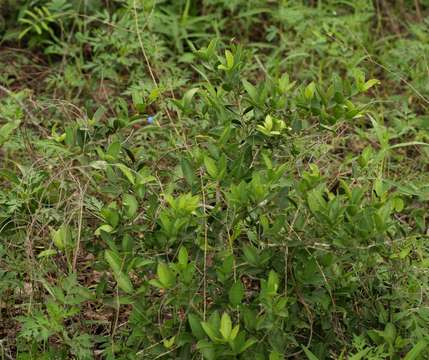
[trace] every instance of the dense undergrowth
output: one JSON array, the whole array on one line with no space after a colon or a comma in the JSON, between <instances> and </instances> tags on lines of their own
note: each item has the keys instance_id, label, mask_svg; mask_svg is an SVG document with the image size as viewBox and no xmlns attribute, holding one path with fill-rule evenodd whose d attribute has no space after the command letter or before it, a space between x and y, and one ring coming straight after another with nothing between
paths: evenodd
<instances>
[{"instance_id":1,"label":"dense undergrowth","mask_svg":"<svg viewBox=\"0 0 429 360\"><path fill-rule=\"evenodd\" d=\"M425 1L355 0L351 1L245 0L24 0L2 0L0 4L0 359L351 359L429 359L429 305L428 296L429 254L426 218L428 209L429 101L429 4Z\"/></svg>"}]
</instances>

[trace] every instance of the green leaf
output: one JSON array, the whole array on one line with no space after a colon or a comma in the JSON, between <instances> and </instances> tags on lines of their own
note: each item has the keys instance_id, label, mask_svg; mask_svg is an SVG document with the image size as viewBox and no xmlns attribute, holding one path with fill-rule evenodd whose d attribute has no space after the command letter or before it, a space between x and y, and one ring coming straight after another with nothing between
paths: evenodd
<instances>
[{"instance_id":1,"label":"green leaf","mask_svg":"<svg viewBox=\"0 0 429 360\"><path fill-rule=\"evenodd\" d=\"M182 158L181 163L181 167L183 175L188 185L192 186L196 183L197 179L195 175L195 172L189 160L185 158Z\"/></svg>"},{"instance_id":2,"label":"green leaf","mask_svg":"<svg viewBox=\"0 0 429 360\"><path fill-rule=\"evenodd\" d=\"M371 349L370 347L367 348L349 357L348 360L360 360L365 358L365 357Z\"/></svg>"},{"instance_id":3,"label":"green leaf","mask_svg":"<svg viewBox=\"0 0 429 360\"><path fill-rule=\"evenodd\" d=\"M123 204L126 210L126 216L129 218L133 218L136 214L138 208L138 204L137 200L134 195L129 194L125 194L123 197Z\"/></svg>"},{"instance_id":4,"label":"green leaf","mask_svg":"<svg viewBox=\"0 0 429 360\"><path fill-rule=\"evenodd\" d=\"M104 106L100 106L96 111L93 116L92 119L96 122L100 122L102 118L106 112L107 110Z\"/></svg>"},{"instance_id":5,"label":"green leaf","mask_svg":"<svg viewBox=\"0 0 429 360\"><path fill-rule=\"evenodd\" d=\"M404 360L413 360L418 359L420 355L423 351L427 349L428 345L426 341L424 340L420 340L406 355L403 359Z\"/></svg>"},{"instance_id":6,"label":"green leaf","mask_svg":"<svg viewBox=\"0 0 429 360\"><path fill-rule=\"evenodd\" d=\"M144 100L143 95L140 89L136 89L131 92L132 102L135 108L139 113L143 113L145 111L146 107L145 101Z\"/></svg>"},{"instance_id":7,"label":"green leaf","mask_svg":"<svg viewBox=\"0 0 429 360\"><path fill-rule=\"evenodd\" d=\"M117 273L113 273L116 280L119 288L127 293L132 293L134 289L133 288L132 284L129 278L125 273L121 272Z\"/></svg>"},{"instance_id":8,"label":"green leaf","mask_svg":"<svg viewBox=\"0 0 429 360\"><path fill-rule=\"evenodd\" d=\"M236 325L231 331L230 335L228 340L231 341L233 341L237 336L238 335L240 326L238 325Z\"/></svg>"},{"instance_id":9,"label":"green leaf","mask_svg":"<svg viewBox=\"0 0 429 360\"><path fill-rule=\"evenodd\" d=\"M212 178L216 178L218 174L218 169L214 160L208 156L205 156L204 159L204 163L207 170L207 171Z\"/></svg>"},{"instance_id":10,"label":"green leaf","mask_svg":"<svg viewBox=\"0 0 429 360\"><path fill-rule=\"evenodd\" d=\"M183 105L185 106L185 110L189 107L194 96L199 90L199 88L193 88L187 91L186 91L183 97Z\"/></svg>"},{"instance_id":11,"label":"green leaf","mask_svg":"<svg viewBox=\"0 0 429 360\"><path fill-rule=\"evenodd\" d=\"M135 185L135 177L133 174L132 170L127 167L126 165L122 164L116 164L116 165L121 171L128 180L132 185Z\"/></svg>"},{"instance_id":12,"label":"green leaf","mask_svg":"<svg viewBox=\"0 0 429 360\"><path fill-rule=\"evenodd\" d=\"M270 293L271 295L275 295L277 292L279 285L279 279L278 274L274 271L271 270L269 274L267 285Z\"/></svg>"},{"instance_id":13,"label":"green leaf","mask_svg":"<svg viewBox=\"0 0 429 360\"><path fill-rule=\"evenodd\" d=\"M210 323L206 322L201 322L201 325L203 329L208 336L213 342L217 342L221 340L222 339L219 339L215 330Z\"/></svg>"},{"instance_id":14,"label":"green leaf","mask_svg":"<svg viewBox=\"0 0 429 360\"><path fill-rule=\"evenodd\" d=\"M273 126L273 120L271 116L269 115L268 114L265 118L264 125L265 129L269 132L272 130Z\"/></svg>"},{"instance_id":15,"label":"green leaf","mask_svg":"<svg viewBox=\"0 0 429 360\"><path fill-rule=\"evenodd\" d=\"M165 289L164 283L163 285L159 280L155 279L152 279L148 281L149 284L156 287L161 289Z\"/></svg>"},{"instance_id":16,"label":"green leaf","mask_svg":"<svg viewBox=\"0 0 429 360\"><path fill-rule=\"evenodd\" d=\"M94 161L90 163L90 166L95 169L100 170L105 170L107 168L108 164L106 161L102 160L97 160L99 161Z\"/></svg>"},{"instance_id":17,"label":"green leaf","mask_svg":"<svg viewBox=\"0 0 429 360\"><path fill-rule=\"evenodd\" d=\"M389 344L393 345L397 335L397 331L395 326L394 325L394 324L389 322L389 323L386 324L384 331L384 337Z\"/></svg>"},{"instance_id":18,"label":"green leaf","mask_svg":"<svg viewBox=\"0 0 429 360\"><path fill-rule=\"evenodd\" d=\"M118 226L120 219L119 212L118 212L116 203L112 203L105 207L101 210L101 214L104 218L107 223L113 227L111 228L115 228Z\"/></svg>"},{"instance_id":19,"label":"green leaf","mask_svg":"<svg viewBox=\"0 0 429 360\"><path fill-rule=\"evenodd\" d=\"M355 80L358 89L363 89L363 88L365 81L365 73L361 70L357 68L356 68L352 70L351 73Z\"/></svg>"},{"instance_id":20,"label":"green leaf","mask_svg":"<svg viewBox=\"0 0 429 360\"><path fill-rule=\"evenodd\" d=\"M107 150L108 155L109 155L114 159L115 159L119 156L121 148L121 143L117 141L110 144Z\"/></svg>"},{"instance_id":21,"label":"green leaf","mask_svg":"<svg viewBox=\"0 0 429 360\"><path fill-rule=\"evenodd\" d=\"M132 252L132 251L134 247L134 238L129 234L127 233L123 235L122 242L122 247L123 251L128 252ZM138 258L133 258L133 260L136 259Z\"/></svg>"},{"instance_id":22,"label":"green leaf","mask_svg":"<svg viewBox=\"0 0 429 360\"><path fill-rule=\"evenodd\" d=\"M208 341L204 340L200 340L197 344L198 351L199 349L203 355L204 359L209 360L214 360L216 359L216 355L215 350L213 344Z\"/></svg>"},{"instance_id":23,"label":"green leaf","mask_svg":"<svg viewBox=\"0 0 429 360\"><path fill-rule=\"evenodd\" d=\"M242 82L245 89L252 101L256 103L258 100L258 93L256 87L246 80L243 80Z\"/></svg>"},{"instance_id":24,"label":"green leaf","mask_svg":"<svg viewBox=\"0 0 429 360\"><path fill-rule=\"evenodd\" d=\"M110 250L105 250L105 258L109 265L112 270L114 276L119 288L127 293L132 293L134 289L128 275L125 274L122 269L123 267L122 261L118 254Z\"/></svg>"},{"instance_id":25,"label":"green leaf","mask_svg":"<svg viewBox=\"0 0 429 360\"><path fill-rule=\"evenodd\" d=\"M245 258L248 263L254 266L258 264L258 256L257 249L250 245L244 245L243 250L242 248L243 252Z\"/></svg>"},{"instance_id":26,"label":"green leaf","mask_svg":"<svg viewBox=\"0 0 429 360\"><path fill-rule=\"evenodd\" d=\"M117 254L111 250L105 250L105 258L109 265L113 271L114 272L120 272L122 271L121 260L118 254Z\"/></svg>"},{"instance_id":27,"label":"green leaf","mask_svg":"<svg viewBox=\"0 0 429 360\"><path fill-rule=\"evenodd\" d=\"M72 236L70 226L68 225L62 224L58 230L54 231L52 235L52 239L55 245L58 249L63 250L71 245L72 241Z\"/></svg>"},{"instance_id":28,"label":"green leaf","mask_svg":"<svg viewBox=\"0 0 429 360\"><path fill-rule=\"evenodd\" d=\"M4 169L0 170L0 177L2 177L16 185L20 185L20 180L18 176L12 171L7 169Z\"/></svg>"},{"instance_id":29,"label":"green leaf","mask_svg":"<svg viewBox=\"0 0 429 360\"><path fill-rule=\"evenodd\" d=\"M163 340L163 345L166 347L164 348L170 349L174 344L175 340L175 336L174 336L169 339L167 339Z\"/></svg>"},{"instance_id":30,"label":"green leaf","mask_svg":"<svg viewBox=\"0 0 429 360\"><path fill-rule=\"evenodd\" d=\"M230 289L228 294L229 296L229 301L232 306L236 306L240 305L244 296L244 289L242 284L241 281L236 281Z\"/></svg>"},{"instance_id":31,"label":"green leaf","mask_svg":"<svg viewBox=\"0 0 429 360\"><path fill-rule=\"evenodd\" d=\"M20 120L16 120L7 123L1 127L0 128L0 146L1 146L10 138L12 134L19 126L21 122Z\"/></svg>"},{"instance_id":32,"label":"green leaf","mask_svg":"<svg viewBox=\"0 0 429 360\"><path fill-rule=\"evenodd\" d=\"M158 99L161 94L162 93L160 88L156 87L150 93L148 97L148 102L151 103L152 103Z\"/></svg>"},{"instance_id":33,"label":"green leaf","mask_svg":"<svg viewBox=\"0 0 429 360\"><path fill-rule=\"evenodd\" d=\"M270 353L269 360L283 360L284 358L281 354L275 351L274 351Z\"/></svg>"},{"instance_id":34,"label":"green leaf","mask_svg":"<svg viewBox=\"0 0 429 360\"><path fill-rule=\"evenodd\" d=\"M223 313L221 320L220 332L225 340L229 340L230 334L231 336L232 325L230 316L226 313Z\"/></svg>"},{"instance_id":35,"label":"green leaf","mask_svg":"<svg viewBox=\"0 0 429 360\"><path fill-rule=\"evenodd\" d=\"M252 346L257 343L257 340L253 338L249 338L251 339L247 339L244 345L240 348L239 352L241 353L245 351ZM270 359L271 360L271 356Z\"/></svg>"},{"instance_id":36,"label":"green leaf","mask_svg":"<svg viewBox=\"0 0 429 360\"><path fill-rule=\"evenodd\" d=\"M308 359L309 360L319 360L317 356L312 353L307 347L302 345L302 347Z\"/></svg>"},{"instance_id":37,"label":"green leaf","mask_svg":"<svg viewBox=\"0 0 429 360\"><path fill-rule=\"evenodd\" d=\"M199 317L197 315L190 313L192 314L188 314L188 321L191 328L192 333L196 338L200 340L204 338L205 337L205 333L201 325L201 321Z\"/></svg>"},{"instance_id":38,"label":"green leaf","mask_svg":"<svg viewBox=\"0 0 429 360\"><path fill-rule=\"evenodd\" d=\"M227 69L230 70L233 68L234 64L234 57L230 50L225 50L225 57L226 61Z\"/></svg>"},{"instance_id":39,"label":"green leaf","mask_svg":"<svg viewBox=\"0 0 429 360\"><path fill-rule=\"evenodd\" d=\"M53 249L49 249L45 250L39 253L37 257L40 258L50 257L56 255L57 253L58 252Z\"/></svg>"},{"instance_id":40,"label":"green leaf","mask_svg":"<svg viewBox=\"0 0 429 360\"><path fill-rule=\"evenodd\" d=\"M114 228L110 225L108 224L104 224L102 225L96 229L95 234L95 235L100 236L102 231L106 232L107 233L112 233L114 232Z\"/></svg>"},{"instance_id":41,"label":"green leaf","mask_svg":"<svg viewBox=\"0 0 429 360\"><path fill-rule=\"evenodd\" d=\"M279 90L280 90L282 94L284 94L288 91L292 89L296 83L296 81L290 82L289 75L286 73L281 76L281 77L278 81Z\"/></svg>"},{"instance_id":42,"label":"green leaf","mask_svg":"<svg viewBox=\"0 0 429 360\"><path fill-rule=\"evenodd\" d=\"M157 274L159 278L159 281L163 284L164 288L168 288L166 289L172 288L175 284L175 277L168 265L162 262L159 262L158 265L157 270Z\"/></svg>"},{"instance_id":43,"label":"green leaf","mask_svg":"<svg viewBox=\"0 0 429 360\"><path fill-rule=\"evenodd\" d=\"M380 81L376 79L372 79L368 80L364 85L363 83L362 90L362 91L366 91L368 90L375 85L380 84Z\"/></svg>"},{"instance_id":44,"label":"green leaf","mask_svg":"<svg viewBox=\"0 0 429 360\"><path fill-rule=\"evenodd\" d=\"M184 266L188 264L188 253L187 249L183 246L182 245L179 251L178 258L179 264L183 265Z\"/></svg>"},{"instance_id":45,"label":"green leaf","mask_svg":"<svg viewBox=\"0 0 429 360\"><path fill-rule=\"evenodd\" d=\"M314 96L316 87L314 82L312 82L305 88L304 93L304 95L307 100L311 100Z\"/></svg>"}]
</instances>

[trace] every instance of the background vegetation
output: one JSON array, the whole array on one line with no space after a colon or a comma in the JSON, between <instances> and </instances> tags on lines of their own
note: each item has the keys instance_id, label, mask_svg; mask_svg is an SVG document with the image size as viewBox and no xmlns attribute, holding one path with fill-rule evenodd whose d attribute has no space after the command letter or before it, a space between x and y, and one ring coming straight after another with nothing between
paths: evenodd
<instances>
[{"instance_id":1,"label":"background vegetation","mask_svg":"<svg viewBox=\"0 0 429 360\"><path fill-rule=\"evenodd\" d=\"M415 0L306 0L24 0L2 0L0 6L0 359L9 359L351 359L427 359L429 335L429 254L427 230L429 149L429 78L429 2Z\"/></svg>"}]
</instances>

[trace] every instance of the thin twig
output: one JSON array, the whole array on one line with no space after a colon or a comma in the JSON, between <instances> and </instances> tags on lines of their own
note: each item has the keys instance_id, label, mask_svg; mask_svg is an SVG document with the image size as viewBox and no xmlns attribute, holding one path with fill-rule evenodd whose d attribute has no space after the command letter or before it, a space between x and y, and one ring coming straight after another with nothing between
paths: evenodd
<instances>
[{"instance_id":1,"label":"thin twig","mask_svg":"<svg viewBox=\"0 0 429 360\"><path fill-rule=\"evenodd\" d=\"M203 285L203 320L205 321L206 319L207 301L206 302L207 292L207 263L208 241L208 229L206 209L206 199L203 181L202 174L203 176L202 171L200 171L200 175L201 187L203 206L204 218L204 262Z\"/></svg>"}]
</instances>

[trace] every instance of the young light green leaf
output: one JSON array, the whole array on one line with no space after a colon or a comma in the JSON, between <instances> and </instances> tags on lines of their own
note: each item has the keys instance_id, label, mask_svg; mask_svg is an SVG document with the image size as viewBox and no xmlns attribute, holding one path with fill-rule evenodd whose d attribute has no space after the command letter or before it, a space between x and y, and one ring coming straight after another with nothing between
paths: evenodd
<instances>
[{"instance_id":1,"label":"young light green leaf","mask_svg":"<svg viewBox=\"0 0 429 360\"><path fill-rule=\"evenodd\" d=\"M295 86L296 82L296 81L291 82L287 73L284 73L278 81L279 85L278 86L282 94L284 94Z\"/></svg>"},{"instance_id":2,"label":"young light green leaf","mask_svg":"<svg viewBox=\"0 0 429 360\"><path fill-rule=\"evenodd\" d=\"M267 283L269 291L272 294L270 295L275 295L277 292L279 285L279 279L278 274L274 271L271 270L269 274L268 281Z\"/></svg>"},{"instance_id":3,"label":"young light green leaf","mask_svg":"<svg viewBox=\"0 0 429 360\"><path fill-rule=\"evenodd\" d=\"M55 245L58 249L63 250L71 245L72 239L72 235L71 230L69 225L64 224L63 223L58 230L54 231L52 235L52 239Z\"/></svg>"},{"instance_id":4,"label":"young light green leaf","mask_svg":"<svg viewBox=\"0 0 429 360\"><path fill-rule=\"evenodd\" d=\"M46 249L48 250L41 251L38 255L37 257L40 258L50 257L56 255L57 253L58 252L53 249Z\"/></svg>"},{"instance_id":5,"label":"young light green leaf","mask_svg":"<svg viewBox=\"0 0 429 360\"><path fill-rule=\"evenodd\" d=\"M364 83L362 87L362 91L364 91L364 92L368 90L375 85L380 84L380 81L376 79L371 79L369 80L365 83Z\"/></svg>"},{"instance_id":6,"label":"young light green leaf","mask_svg":"<svg viewBox=\"0 0 429 360\"><path fill-rule=\"evenodd\" d=\"M159 87L155 87L150 93L148 97L148 102L151 103L152 103L158 99L161 94L161 89Z\"/></svg>"},{"instance_id":7,"label":"young light green leaf","mask_svg":"<svg viewBox=\"0 0 429 360\"><path fill-rule=\"evenodd\" d=\"M188 253L187 249L183 246L182 245L179 251L178 258L179 264L183 265L184 266L188 264Z\"/></svg>"},{"instance_id":8,"label":"young light green leaf","mask_svg":"<svg viewBox=\"0 0 429 360\"><path fill-rule=\"evenodd\" d=\"M271 116L269 115L268 114L265 118L264 125L265 129L269 132L272 130L273 126L273 120Z\"/></svg>"},{"instance_id":9,"label":"young light green leaf","mask_svg":"<svg viewBox=\"0 0 429 360\"><path fill-rule=\"evenodd\" d=\"M172 348L172 347L174 344L175 340L175 336L174 336L169 339L164 339L163 341L163 345L168 349Z\"/></svg>"},{"instance_id":10,"label":"young light green leaf","mask_svg":"<svg viewBox=\"0 0 429 360\"><path fill-rule=\"evenodd\" d=\"M234 57L230 50L225 50L225 56L227 68L229 70L233 68L234 64Z\"/></svg>"},{"instance_id":11,"label":"young light green leaf","mask_svg":"<svg viewBox=\"0 0 429 360\"><path fill-rule=\"evenodd\" d=\"M314 96L316 87L314 82L310 82L312 83L308 84L304 91L304 95L307 100L311 100Z\"/></svg>"},{"instance_id":12,"label":"young light green leaf","mask_svg":"<svg viewBox=\"0 0 429 360\"><path fill-rule=\"evenodd\" d=\"M229 340L230 334L231 336L232 324L231 319L229 315L227 313L223 313L221 320L220 332L225 340Z\"/></svg>"}]
</instances>

